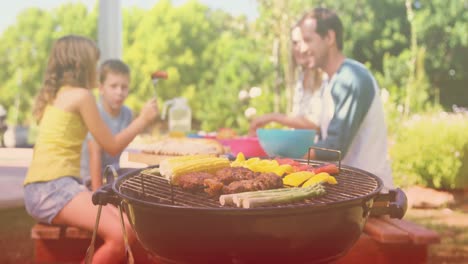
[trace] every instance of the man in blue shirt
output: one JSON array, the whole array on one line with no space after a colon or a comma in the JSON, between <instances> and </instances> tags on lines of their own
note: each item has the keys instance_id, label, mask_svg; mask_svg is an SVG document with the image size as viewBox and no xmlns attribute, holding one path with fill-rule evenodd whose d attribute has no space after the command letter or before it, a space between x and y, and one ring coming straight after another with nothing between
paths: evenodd
<instances>
[{"instance_id":1,"label":"man in blue shirt","mask_svg":"<svg viewBox=\"0 0 468 264\"><path fill-rule=\"evenodd\" d=\"M316 8L303 16L299 22L305 47L304 51L308 57L307 68L320 68L328 74L329 83L322 91L322 108L320 121L321 131L320 139L314 146L330 149L340 150L343 158L341 163L370 172L382 179L386 188L393 188L393 183L390 164L387 153L387 132L384 120L384 113L378 86L373 76L365 66L354 60L345 57L342 52L343 46L343 26L338 16L332 11L325 8ZM335 153L317 150L310 150L311 159L326 160L336 159Z\"/></svg>"}]
</instances>

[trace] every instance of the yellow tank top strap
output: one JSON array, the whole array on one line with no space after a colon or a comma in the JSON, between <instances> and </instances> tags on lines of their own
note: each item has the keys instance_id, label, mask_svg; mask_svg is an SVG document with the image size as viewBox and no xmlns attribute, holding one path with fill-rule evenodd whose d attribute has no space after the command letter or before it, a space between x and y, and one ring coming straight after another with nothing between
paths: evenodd
<instances>
[{"instance_id":1,"label":"yellow tank top strap","mask_svg":"<svg viewBox=\"0 0 468 264\"><path fill-rule=\"evenodd\" d=\"M81 147L87 133L87 129L80 115L75 113L65 111L52 105L48 105L44 111L44 115L39 126L39 132L36 140L33 158L26 177L24 184L35 182L48 181L56 179L65 176L71 176L80 177Z\"/></svg>"}]
</instances>

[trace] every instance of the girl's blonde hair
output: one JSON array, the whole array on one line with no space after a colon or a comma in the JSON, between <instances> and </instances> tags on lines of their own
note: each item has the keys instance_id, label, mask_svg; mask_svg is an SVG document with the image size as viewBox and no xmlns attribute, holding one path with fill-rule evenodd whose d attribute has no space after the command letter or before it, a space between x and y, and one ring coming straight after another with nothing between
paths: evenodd
<instances>
[{"instance_id":1,"label":"girl's blonde hair","mask_svg":"<svg viewBox=\"0 0 468 264\"><path fill-rule=\"evenodd\" d=\"M99 58L99 51L94 41L85 37L73 35L68 35L56 40L52 48L45 73L43 84L36 99L33 111L33 115L38 122L42 119L45 107L53 102L60 87L65 86L81 87L87 89L95 88L96 82L96 65Z\"/></svg>"}]
</instances>

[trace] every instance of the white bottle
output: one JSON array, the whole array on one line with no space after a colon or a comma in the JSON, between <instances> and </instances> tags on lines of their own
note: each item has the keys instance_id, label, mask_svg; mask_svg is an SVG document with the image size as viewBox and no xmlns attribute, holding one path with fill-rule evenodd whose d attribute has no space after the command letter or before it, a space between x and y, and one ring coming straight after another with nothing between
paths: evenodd
<instances>
[{"instance_id":1,"label":"white bottle","mask_svg":"<svg viewBox=\"0 0 468 264\"><path fill-rule=\"evenodd\" d=\"M167 109L169 106L169 119L168 124L169 128L169 132L180 132L187 133L191 131L191 110L188 104L186 99L181 97L177 97L172 99L165 102L162 115L162 119L164 120L166 115Z\"/></svg>"}]
</instances>

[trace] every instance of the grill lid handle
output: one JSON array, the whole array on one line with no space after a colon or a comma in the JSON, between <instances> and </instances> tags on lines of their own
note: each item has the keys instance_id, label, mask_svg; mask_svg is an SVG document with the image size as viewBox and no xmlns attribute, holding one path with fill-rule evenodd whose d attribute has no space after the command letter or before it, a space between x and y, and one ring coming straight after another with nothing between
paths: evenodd
<instances>
[{"instance_id":1,"label":"grill lid handle","mask_svg":"<svg viewBox=\"0 0 468 264\"><path fill-rule=\"evenodd\" d=\"M329 152L334 153L337 155L337 159L336 159L338 163L338 170L341 171L341 151L339 150L324 148L314 146L310 146L308 149L307 156L307 165L309 165L311 160L310 157L310 151L311 149L325 151Z\"/></svg>"}]
</instances>

